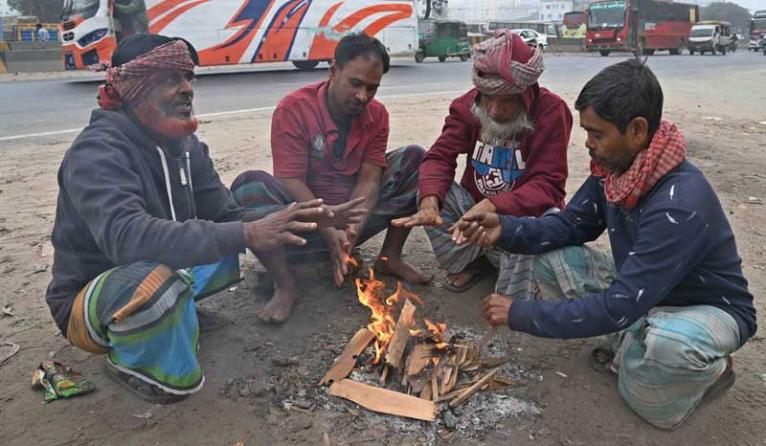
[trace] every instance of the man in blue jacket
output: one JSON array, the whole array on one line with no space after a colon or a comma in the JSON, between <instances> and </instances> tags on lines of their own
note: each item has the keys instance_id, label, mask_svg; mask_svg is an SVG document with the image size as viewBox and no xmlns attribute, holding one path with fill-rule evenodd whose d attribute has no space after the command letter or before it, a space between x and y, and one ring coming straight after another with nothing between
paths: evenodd
<instances>
[{"instance_id":1,"label":"man in blue jacket","mask_svg":"<svg viewBox=\"0 0 766 446\"><path fill-rule=\"evenodd\" d=\"M594 363L619 375L619 393L637 414L658 428L673 429L682 423L700 403L720 395L735 382L731 355L756 332L756 316L731 228L716 194L702 173L685 158L686 141L675 125L661 119L663 97L661 86L649 68L634 59L605 68L585 85L575 105L587 135L586 145L592 158L591 174L561 213L535 218L521 218L485 213L461 224L455 239L485 246L495 243L512 252L541 255L535 267L540 299L514 300L494 293L484 300L484 315L492 325L508 325L512 330L550 338L580 338L611 334L607 347L594 350ZM607 231L614 259L583 245Z\"/></svg>"},{"instance_id":2,"label":"man in blue jacket","mask_svg":"<svg viewBox=\"0 0 766 446\"><path fill-rule=\"evenodd\" d=\"M199 390L205 381L197 356L199 331L212 328L216 318L197 312L195 301L239 280L238 253L250 248L257 256L286 244L303 245L306 241L292 232L346 224L354 220L342 211L354 205L336 206L337 214L318 200L292 205L259 219L238 205L230 192L221 182L210 157L208 147L194 136L197 125L192 106L195 51L182 40L155 35L135 35L124 40L115 51L105 85L99 90L99 110L93 111L90 122L64 156L58 175L60 189L52 240L55 250L52 280L45 298L58 327L72 344L89 352L107 354L106 373L137 396L155 403L173 403Z\"/></svg>"}]
</instances>

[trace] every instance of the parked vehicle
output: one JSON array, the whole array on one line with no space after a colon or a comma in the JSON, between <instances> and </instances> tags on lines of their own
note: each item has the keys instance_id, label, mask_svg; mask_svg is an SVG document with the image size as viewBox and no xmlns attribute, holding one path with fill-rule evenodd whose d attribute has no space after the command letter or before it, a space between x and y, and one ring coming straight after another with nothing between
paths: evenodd
<instances>
[{"instance_id":1,"label":"parked vehicle","mask_svg":"<svg viewBox=\"0 0 766 446\"><path fill-rule=\"evenodd\" d=\"M749 35L748 50L757 51L761 50L766 39L766 10L759 10L754 13L750 21L749 30Z\"/></svg>"},{"instance_id":2,"label":"parked vehicle","mask_svg":"<svg viewBox=\"0 0 766 446\"><path fill-rule=\"evenodd\" d=\"M607 56L614 51L631 51L637 54L651 55L657 50L667 50L674 55L680 54L687 42L691 27L698 21L699 9L697 5L654 0L609 0L593 2L589 5L586 39L586 47L589 51L598 52L603 56Z\"/></svg>"},{"instance_id":3,"label":"parked vehicle","mask_svg":"<svg viewBox=\"0 0 766 446\"><path fill-rule=\"evenodd\" d=\"M698 52L702 55L709 51L713 55L720 53L724 55L731 48L732 42L732 37L729 30L730 26L729 22L717 21L702 21L693 26L689 34L688 47L690 54L693 55Z\"/></svg>"},{"instance_id":4,"label":"parked vehicle","mask_svg":"<svg viewBox=\"0 0 766 446\"><path fill-rule=\"evenodd\" d=\"M197 49L201 65L221 65L289 61L301 69L312 69L321 61L332 60L337 43L343 35L353 32L363 32L378 37L392 56L412 56L417 49L417 17L413 0L281 0L65 0L60 27L65 68L72 70L107 64L118 42L131 33L146 32L181 37L189 41Z\"/></svg>"},{"instance_id":5,"label":"parked vehicle","mask_svg":"<svg viewBox=\"0 0 766 446\"><path fill-rule=\"evenodd\" d=\"M550 38L552 39L560 37L558 33L558 27L556 23L549 21L490 21L488 24L489 31L493 31L501 29L529 29L534 31L541 35L545 35L546 39Z\"/></svg>"},{"instance_id":6,"label":"parked vehicle","mask_svg":"<svg viewBox=\"0 0 766 446\"><path fill-rule=\"evenodd\" d=\"M427 57L437 57L440 62L444 62L449 57L458 57L462 62L470 58L471 48L468 36L467 27L465 23L454 20L419 20L419 48L415 55L416 62L421 63Z\"/></svg>"},{"instance_id":7,"label":"parked vehicle","mask_svg":"<svg viewBox=\"0 0 766 446\"><path fill-rule=\"evenodd\" d=\"M587 21L587 11L571 11L564 14L562 25L560 28L560 33L562 38L585 38L587 29L586 25Z\"/></svg>"},{"instance_id":8,"label":"parked vehicle","mask_svg":"<svg viewBox=\"0 0 766 446\"><path fill-rule=\"evenodd\" d=\"M547 35L541 34L534 30L528 29L513 29L510 31L518 35L531 47L538 47L544 50L544 49L548 47Z\"/></svg>"}]
</instances>

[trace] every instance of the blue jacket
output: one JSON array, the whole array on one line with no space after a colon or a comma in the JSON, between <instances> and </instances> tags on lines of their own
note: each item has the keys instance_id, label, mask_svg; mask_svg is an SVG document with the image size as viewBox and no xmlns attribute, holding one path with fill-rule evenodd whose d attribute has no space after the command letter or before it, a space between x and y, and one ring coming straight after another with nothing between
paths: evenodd
<instances>
[{"instance_id":1,"label":"blue jacket","mask_svg":"<svg viewBox=\"0 0 766 446\"><path fill-rule=\"evenodd\" d=\"M562 212L538 218L502 216L502 235L499 245L511 252L537 254L572 245L580 245L597 239L607 228L617 271L616 278L606 291L573 299L514 301L507 321L511 329L543 337L562 338L577 338L594 336L619 331L645 315L655 306L711 305L726 311L738 322L741 344L756 332L756 317L747 281L744 277L732 230L716 194L702 173L687 160L661 179L639 202L634 209L626 209L606 203L602 178L590 176Z\"/></svg>"}]
</instances>

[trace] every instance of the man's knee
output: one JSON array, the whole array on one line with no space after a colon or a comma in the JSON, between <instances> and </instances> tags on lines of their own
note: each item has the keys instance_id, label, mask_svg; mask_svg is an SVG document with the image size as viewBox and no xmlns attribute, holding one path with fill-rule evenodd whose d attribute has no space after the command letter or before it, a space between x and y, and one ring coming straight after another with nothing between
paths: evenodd
<instances>
[{"instance_id":1,"label":"man's knee","mask_svg":"<svg viewBox=\"0 0 766 446\"><path fill-rule=\"evenodd\" d=\"M242 173L236 177L231 186L231 190L234 191L247 184L256 183L260 183L270 185L279 181L270 174L262 170L250 170Z\"/></svg>"},{"instance_id":2,"label":"man's knee","mask_svg":"<svg viewBox=\"0 0 766 446\"><path fill-rule=\"evenodd\" d=\"M413 163L419 165L422 161L423 157L425 156L426 150L422 147L418 145L411 145L400 148L403 157L406 162Z\"/></svg>"}]
</instances>

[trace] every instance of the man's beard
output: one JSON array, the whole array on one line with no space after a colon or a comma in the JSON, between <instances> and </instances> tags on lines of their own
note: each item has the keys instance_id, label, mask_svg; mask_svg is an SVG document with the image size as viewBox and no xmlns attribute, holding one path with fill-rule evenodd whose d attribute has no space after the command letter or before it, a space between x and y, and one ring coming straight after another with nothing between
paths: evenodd
<instances>
[{"instance_id":1,"label":"man's beard","mask_svg":"<svg viewBox=\"0 0 766 446\"><path fill-rule=\"evenodd\" d=\"M157 135L165 139L172 140L181 139L191 135L197 130L198 124L197 118L193 114L190 118L185 119L169 116L161 110L148 101L142 101L134 107L134 113L142 125Z\"/></svg>"},{"instance_id":2,"label":"man's beard","mask_svg":"<svg viewBox=\"0 0 766 446\"><path fill-rule=\"evenodd\" d=\"M480 136L482 141L487 142L494 139L506 141L512 139L519 134L525 131L534 131L534 123L530 120L526 110L521 110L516 117L509 121L501 123L494 120L485 109L475 102L471 108L472 115L479 121L481 128L481 132Z\"/></svg>"}]
</instances>

